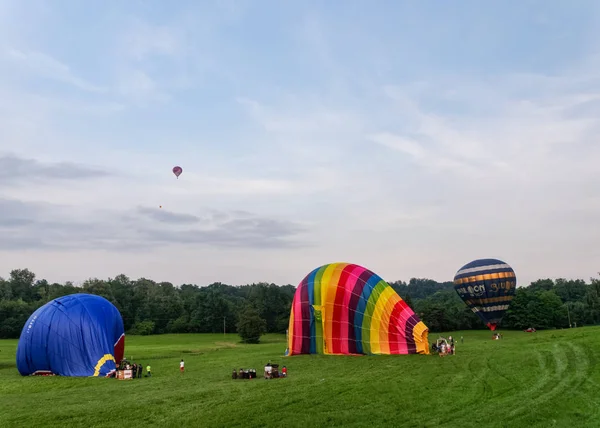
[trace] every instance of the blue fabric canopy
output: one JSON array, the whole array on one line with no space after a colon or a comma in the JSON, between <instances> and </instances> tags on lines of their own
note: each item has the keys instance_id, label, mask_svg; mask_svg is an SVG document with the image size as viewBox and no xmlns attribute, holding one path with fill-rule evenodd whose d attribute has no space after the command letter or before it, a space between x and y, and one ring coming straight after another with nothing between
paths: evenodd
<instances>
[{"instance_id":1,"label":"blue fabric canopy","mask_svg":"<svg viewBox=\"0 0 600 428\"><path fill-rule=\"evenodd\" d=\"M18 345L16 359L18 371L24 376L46 372L64 376L106 376L116 369L116 365L123 359L125 334L121 314L115 306L103 297L87 294L72 294L52 300L35 311L29 318L22 331Z\"/></svg>"}]
</instances>

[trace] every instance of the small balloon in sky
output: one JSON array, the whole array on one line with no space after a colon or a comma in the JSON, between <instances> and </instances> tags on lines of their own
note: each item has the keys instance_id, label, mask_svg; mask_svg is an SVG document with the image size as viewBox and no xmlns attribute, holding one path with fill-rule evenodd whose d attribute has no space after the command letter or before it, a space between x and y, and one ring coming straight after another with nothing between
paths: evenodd
<instances>
[{"instance_id":1,"label":"small balloon in sky","mask_svg":"<svg viewBox=\"0 0 600 428\"><path fill-rule=\"evenodd\" d=\"M175 166L172 171L177 178L181 175L183 171L181 167L179 166Z\"/></svg>"}]
</instances>

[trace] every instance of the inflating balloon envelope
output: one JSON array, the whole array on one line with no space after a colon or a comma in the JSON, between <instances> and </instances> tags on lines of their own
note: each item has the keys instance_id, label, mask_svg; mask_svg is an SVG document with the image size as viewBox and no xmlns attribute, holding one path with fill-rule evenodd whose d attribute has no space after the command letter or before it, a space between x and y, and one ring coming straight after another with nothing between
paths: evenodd
<instances>
[{"instance_id":1,"label":"inflating balloon envelope","mask_svg":"<svg viewBox=\"0 0 600 428\"><path fill-rule=\"evenodd\" d=\"M309 273L298 286L292 304L289 323L287 355L306 354L328 354L332 355L371 354L429 354L428 328L391 286L380 277L366 268L354 264L342 263L334 263L322 266Z\"/></svg>"},{"instance_id":2,"label":"inflating balloon envelope","mask_svg":"<svg viewBox=\"0 0 600 428\"><path fill-rule=\"evenodd\" d=\"M462 267L456 274L454 278L454 288L465 303L493 332L499 325L516 292L516 276L514 270L503 261L495 259L480 259L471 262Z\"/></svg>"}]
</instances>

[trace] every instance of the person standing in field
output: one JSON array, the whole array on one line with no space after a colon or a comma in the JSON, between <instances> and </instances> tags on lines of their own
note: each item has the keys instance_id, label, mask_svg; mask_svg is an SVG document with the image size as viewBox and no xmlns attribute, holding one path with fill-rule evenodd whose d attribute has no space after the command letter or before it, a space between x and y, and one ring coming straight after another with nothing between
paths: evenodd
<instances>
[{"instance_id":1,"label":"person standing in field","mask_svg":"<svg viewBox=\"0 0 600 428\"><path fill-rule=\"evenodd\" d=\"M185 360L181 359L180 364L180 373L183 374L184 372L184 361Z\"/></svg>"},{"instance_id":2,"label":"person standing in field","mask_svg":"<svg viewBox=\"0 0 600 428\"><path fill-rule=\"evenodd\" d=\"M146 374L147 377L151 377L151 367L149 364L146 368L147 372L147 376Z\"/></svg>"}]
</instances>

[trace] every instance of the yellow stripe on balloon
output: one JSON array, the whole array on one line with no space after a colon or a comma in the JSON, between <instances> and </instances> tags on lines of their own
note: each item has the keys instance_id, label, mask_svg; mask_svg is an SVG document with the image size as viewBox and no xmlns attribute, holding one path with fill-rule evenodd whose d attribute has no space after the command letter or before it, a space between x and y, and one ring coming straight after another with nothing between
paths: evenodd
<instances>
[{"instance_id":1,"label":"yellow stripe on balloon","mask_svg":"<svg viewBox=\"0 0 600 428\"><path fill-rule=\"evenodd\" d=\"M515 272L495 272L497 273L483 274L475 275L454 280L455 285L465 284L473 282L477 282L496 279L516 278Z\"/></svg>"},{"instance_id":2,"label":"yellow stripe on balloon","mask_svg":"<svg viewBox=\"0 0 600 428\"><path fill-rule=\"evenodd\" d=\"M99 374L101 367L108 361L112 361L116 363L114 356L110 354L106 354L101 358L99 359L95 367L95 370L93 376L97 377Z\"/></svg>"},{"instance_id":3,"label":"yellow stripe on balloon","mask_svg":"<svg viewBox=\"0 0 600 428\"><path fill-rule=\"evenodd\" d=\"M383 348L387 343L387 353L389 353L389 343L384 340L383 343L380 339L380 335L383 329L386 333L388 329L387 325L383 324L381 320L385 312L387 302L395 292L389 285L381 293L376 302L375 307L371 321L370 331L371 351L374 354L378 354L386 352Z\"/></svg>"},{"instance_id":4,"label":"yellow stripe on balloon","mask_svg":"<svg viewBox=\"0 0 600 428\"><path fill-rule=\"evenodd\" d=\"M429 331L425 324L421 321L416 324L413 330L413 337L416 345L416 349L418 353L429 354L429 344L427 339L427 335L423 335Z\"/></svg>"},{"instance_id":5,"label":"yellow stripe on balloon","mask_svg":"<svg viewBox=\"0 0 600 428\"><path fill-rule=\"evenodd\" d=\"M384 354L390 354L389 331L391 326L390 321L395 305L402 299L395 292L390 295L385 304L381 321L381 325L384 327L380 330L380 334L381 352Z\"/></svg>"},{"instance_id":6,"label":"yellow stripe on balloon","mask_svg":"<svg viewBox=\"0 0 600 428\"><path fill-rule=\"evenodd\" d=\"M507 302L511 301L514 297L513 295L506 295L504 296L495 297L487 298L471 299L467 299L464 301L468 304L477 304L481 303L483 304L494 303Z\"/></svg>"},{"instance_id":7,"label":"yellow stripe on balloon","mask_svg":"<svg viewBox=\"0 0 600 428\"><path fill-rule=\"evenodd\" d=\"M325 269L321 278L321 290L323 311L322 316L325 328L324 335L324 354L330 354L333 332L332 334L333 306L337 286L337 282L330 281L339 264L330 264Z\"/></svg>"}]
</instances>

